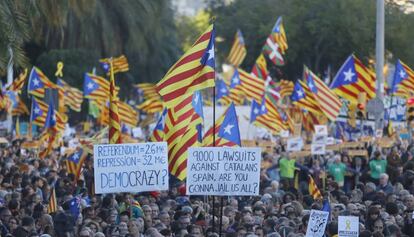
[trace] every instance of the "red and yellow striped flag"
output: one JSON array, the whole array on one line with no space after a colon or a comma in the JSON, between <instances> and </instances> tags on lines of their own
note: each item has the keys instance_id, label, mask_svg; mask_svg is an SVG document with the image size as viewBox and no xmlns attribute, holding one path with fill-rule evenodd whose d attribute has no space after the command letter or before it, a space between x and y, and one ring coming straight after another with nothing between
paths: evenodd
<instances>
[{"instance_id":1,"label":"red and yellow striped flag","mask_svg":"<svg viewBox=\"0 0 414 237\"><path fill-rule=\"evenodd\" d=\"M58 206L57 201L55 188L53 188L51 192L51 194L49 198L49 202L47 208L48 214L53 213L58 211Z\"/></svg>"},{"instance_id":2,"label":"red and yellow striped flag","mask_svg":"<svg viewBox=\"0 0 414 237\"><path fill-rule=\"evenodd\" d=\"M310 174L309 177L309 193L313 198L315 200L319 200L323 198L321 193L314 180Z\"/></svg>"},{"instance_id":3,"label":"red and yellow striped flag","mask_svg":"<svg viewBox=\"0 0 414 237\"><path fill-rule=\"evenodd\" d=\"M211 25L200 37L188 51L172 66L161 81L157 83L157 90L164 100L166 107L170 108L180 103L185 96L190 95L194 92L206 88L215 86L215 71L214 34L215 36L213 25Z\"/></svg>"},{"instance_id":4,"label":"red and yellow striped flag","mask_svg":"<svg viewBox=\"0 0 414 237\"><path fill-rule=\"evenodd\" d=\"M26 69L20 74L19 74L18 78L15 79L12 83L7 89L8 90L14 91L19 93L20 94L26 80L27 75L28 73L28 69Z\"/></svg>"},{"instance_id":5,"label":"red and yellow striped flag","mask_svg":"<svg viewBox=\"0 0 414 237\"><path fill-rule=\"evenodd\" d=\"M246 47L245 46L245 42L242 34L240 30L237 30L234 41L228 56L227 61L231 64L237 67L242 63L247 53Z\"/></svg>"},{"instance_id":6,"label":"red and yellow striped flag","mask_svg":"<svg viewBox=\"0 0 414 237\"><path fill-rule=\"evenodd\" d=\"M121 126L117 103L118 99L116 95L115 88L115 83L112 62L110 62L111 66L110 67L110 86L109 90L110 94L109 115L109 143L111 144L115 144L122 143L121 136Z\"/></svg>"},{"instance_id":7,"label":"red and yellow striped flag","mask_svg":"<svg viewBox=\"0 0 414 237\"><path fill-rule=\"evenodd\" d=\"M105 58L100 60L100 62L104 67L105 70L109 73L112 67L113 71L114 74L120 72L125 72L129 71L129 64L127 59L125 55L121 55L121 56L114 58ZM107 68L109 65L111 68Z\"/></svg>"}]
</instances>

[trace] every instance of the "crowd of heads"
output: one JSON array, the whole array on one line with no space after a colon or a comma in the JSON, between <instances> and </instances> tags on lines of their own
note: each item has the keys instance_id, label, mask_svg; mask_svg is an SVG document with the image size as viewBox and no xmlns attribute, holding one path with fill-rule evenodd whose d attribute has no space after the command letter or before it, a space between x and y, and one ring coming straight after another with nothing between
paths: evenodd
<instances>
[{"instance_id":1,"label":"crowd of heads","mask_svg":"<svg viewBox=\"0 0 414 237\"><path fill-rule=\"evenodd\" d=\"M283 237L305 236L311 209L320 210L329 205L330 215L325 231L327 236L336 236L338 231L338 216L358 216L360 236L411 236L414 231L414 164L413 157L414 147L403 141L397 141L393 147L381 148L372 143L365 144L368 156L348 156L347 149L318 156L294 157L287 153L279 143L275 143L275 151L262 154L260 181L260 195L239 197L185 196L185 183L172 179L169 190L139 193L94 194L93 156L89 155L84 163L80 178L68 173L64 153L58 149L44 159L38 159L35 149L25 149L21 147L22 141L10 139L10 143L0 148L0 236L79 236L83 237L118 236L241 236L252 237L256 236ZM309 180L311 176L323 196L320 200L309 194ZM56 192L57 211L51 213L48 208L52 192ZM72 209L74 200L78 201L78 213Z\"/></svg>"}]
</instances>

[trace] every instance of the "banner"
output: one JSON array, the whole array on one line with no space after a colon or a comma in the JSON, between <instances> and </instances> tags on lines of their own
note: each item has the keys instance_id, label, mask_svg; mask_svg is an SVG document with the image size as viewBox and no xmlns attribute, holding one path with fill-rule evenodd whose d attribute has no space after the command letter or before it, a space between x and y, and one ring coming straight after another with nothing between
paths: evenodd
<instances>
[{"instance_id":1,"label":"banner","mask_svg":"<svg viewBox=\"0 0 414 237\"><path fill-rule=\"evenodd\" d=\"M99 194L102 193L136 192L168 190L169 177L168 166L168 151L166 142L158 142L154 143L120 144L104 144L94 145L94 164L95 192Z\"/></svg>"},{"instance_id":2,"label":"banner","mask_svg":"<svg viewBox=\"0 0 414 237\"><path fill-rule=\"evenodd\" d=\"M308 224L306 233L306 237L321 237L324 235L329 215L329 212L315 210L311 210L311 211Z\"/></svg>"},{"instance_id":3,"label":"banner","mask_svg":"<svg viewBox=\"0 0 414 237\"><path fill-rule=\"evenodd\" d=\"M190 147L188 150L186 189L187 195L206 195L229 196L248 196L259 195L260 172L261 152L261 148L249 148L211 147Z\"/></svg>"},{"instance_id":4,"label":"banner","mask_svg":"<svg viewBox=\"0 0 414 237\"><path fill-rule=\"evenodd\" d=\"M338 237L358 237L359 235L359 217L353 216L338 216Z\"/></svg>"},{"instance_id":5,"label":"banner","mask_svg":"<svg viewBox=\"0 0 414 237\"><path fill-rule=\"evenodd\" d=\"M296 138L291 138L287 140L287 151L289 152L296 151L300 151L302 149L303 145L303 141L301 137L294 137Z\"/></svg>"}]
</instances>

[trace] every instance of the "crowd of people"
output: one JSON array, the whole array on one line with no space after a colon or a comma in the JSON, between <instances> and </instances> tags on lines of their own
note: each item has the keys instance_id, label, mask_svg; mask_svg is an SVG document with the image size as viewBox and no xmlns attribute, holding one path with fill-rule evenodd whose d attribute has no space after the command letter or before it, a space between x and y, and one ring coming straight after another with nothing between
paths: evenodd
<instances>
[{"instance_id":1,"label":"crowd of people","mask_svg":"<svg viewBox=\"0 0 414 237\"><path fill-rule=\"evenodd\" d=\"M375 143L364 144L369 156L361 157L352 157L344 150L329 153L325 155L298 157L291 156L280 143L275 143L274 151L270 153L263 152L260 189L260 196L238 197L185 196L185 183L171 179L170 190L144 193L119 193L102 195L94 193L93 182L93 156L89 155L83 165L82 173L79 179L69 173L65 162L66 156L57 150L44 159L37 159L36 149L26 149L21 146L22 140L9 138L10 143L0 148L0 236L78 236L82 237L121 236L184 236L241 236L252 237L256 236L283 237L305 236L311 209L320 210L327 204L331 213L326 229L326 237L335 236L338 231L338 216L358 216L360 223L359 228L360 236L414 236L414 162L413 158L414 146L405 141L397 140L391 148L378 148ZM309 176L313 177L324 198L315 200L309 193ZM54 191L57 199L57 211L51 212L49 202Z\"/></svg>"}]
</instances>

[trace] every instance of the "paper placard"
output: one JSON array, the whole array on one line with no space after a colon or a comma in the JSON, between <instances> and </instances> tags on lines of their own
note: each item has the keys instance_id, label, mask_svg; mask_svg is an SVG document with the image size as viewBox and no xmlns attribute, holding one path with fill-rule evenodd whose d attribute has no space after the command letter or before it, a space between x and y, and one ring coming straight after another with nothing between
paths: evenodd
<instances>
[{"instance_id":1,"label":"paper placard","mask_svg":"<svg viewBox=\"0 0 414 237\"><path fill-rule=\"evenodd\" d=\"M190 147L188 150L186 189L186 195L205 195L228 196L248 196L259 195L260 171L261 153L261 149L257 147L250 148L216 147Z\"/></svg>"},{"instance_id":2,"label":"paper placard","mask_svg":"<svg viewBox=\"0 0 414 237\"><path fill-rule=\"evenodd\" d=\"M289 136L289 131L287 130L281 130L280 135L282 138L288 138Z\"/></svg>"},{"instance_id":3,"label":"paper placard","mask_svg":"<svg viewBox=\"0 0 414 237\"><path fill-rule=\"evenodd\" d=\"M133 128L132 131L132 136L135 138L143 138L143 133L141 128L139 127L135 127L137 128Z\"/></svg>"},{"instance_id":4,"label":"paper placard","mask_svg":"<svg viewBox=\"0 0 414 237\"><path fill-rule=\"evenodd\" d=\"M326 145L324 144L313 143L311 146L311 154L314 155L324 155L326 152Z\"/></svg>"},{"instance_id":5,"label":"paper placard","mask_svg":"<svg viewBox=\"0 0 414 237\"><path fill-rule=\"evenodd\" d=\"M375 136L376 138L380 138L383 137L383 130L381 129L377 129L375 132Z\"/></svg>"},{"instance_id":6,"label":"paper placard","mask_svg":"<svg viewBox=\"0 0 414 237\"><path fill-rule=\"evenodd\" d=\"M306 233L306 237L321 237L324 235L329 216L329 212L315 210L311 210L311 211L308 224Z\"/></svg>"},{"instance_id":7,"label":"paper placard","mask_svg":"<svg viewBox=\"0 0 414 237\"><path fill-rule=\"evenodd\" d=\"M350 157L359 156L367 157L368 155L368 154L367 150L348 150L347 153Z\"/></svg>"},{"instance_id":8,"label":"paper placard","mask_svg":"<svg viewBox=\"0 0 414 237\"><path fill-rule=\"evenodd\" d=\"M315 133L315 134L320 135L326 135L327 137L328 133L327 126L325 125L314 125Z\"/></svg>"},{"instance_id":9,"label":"paper placard","mask_svg":"<svg viewBox=\"0 0 414 237\"><path fill-rule=\"evenodd\" d=\"M300 151L302 149L303 145L303 141L301 137L296 137L287 140L287 151L289 152L296 151Z\"/></svg>"},{"instance_id":10,"label":"paper placard","mask_svg":"<svg viewBox=\"0 0 414 237\"><path fill-rule=\"evenodd\" d=\"M334 145L335 143L335 138L333 137L327 137L326 140L326 145Z\"/></svg>"},{"instance_id":11,"label":"paper placard","mask_svg":"<svg viewBox=\"0 0 414 237\"><path fill-rule=\"evenodd\" d=\"M355 216L338 216L338 237L358 237L359 235L359 217Z\"/></svg>"},{"instance_id":12,"label":"paper placard","mask_svg":"<svg viewBox=\"0 0 414 237\"><path fill-rule=\"evenodd\" d=\"M106 193L135 192L168 190L169 177L168 166L168 150L166 142L158 142L154 143L118 144L104 144L94 145L94 166L95 188L95 193Z\"/></svg>"},{"instance_id":13,"label":"paper placard","mask_svg":"<svg viewBox=\"0 0 414 237\"><path fill-rule=\"evenodd\" d=\"M312 143L322 144L326 144L327 136L328 135L314 134L313 136Z\"/></svg>"}]
</instances>

